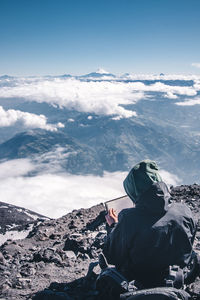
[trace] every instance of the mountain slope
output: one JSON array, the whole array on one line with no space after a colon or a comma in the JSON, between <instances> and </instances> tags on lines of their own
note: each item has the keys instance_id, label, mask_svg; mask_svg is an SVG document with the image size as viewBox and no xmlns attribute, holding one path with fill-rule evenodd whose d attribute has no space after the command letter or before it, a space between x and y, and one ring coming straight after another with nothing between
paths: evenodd
<instances>
[{"instance_id":1,"label":"mountain slope","mask_svg":"<svg viewBox=\"0 0 200 300\"><path fill-rule=\"evenodd\" d=\"M22 240L8 241L0 247L0 259L1 263L0 282L1 296L7 299L32 299L34 294L41 291L34 299L37 300L51 299L50 295L56 299L61 299L61 295L67 299L77 300L83 299L94 300L94 278L87 282L84 277L87 273L89 263L97 261L99 252L100 254L106 234L105 225L105 219L101 213L104 209L103 205L98 205L88 209L84 209L76 210L58 219L52 220L46 220L35 226L33 228L28 237ZM175 187L172 191L172 199L177 202L184 201L192 210L196 219L199 219L200 203L199 197L200 191L200 186L196 185ZM197 237L195 241L195 249L200 252L200 247L199 243L200 235L200 229L198 223L197 233ZM200 280L197 280L193 288L197 293L200 292ZM96 268L94 276L99 273L100 269Z\"/></svg>"},{"instance_id":2,"label":"mountain slope","mask_svg":"<svg viewBox=\"0 0 200 300\"><path fill-rule=\"evenodd\" d=\"M20 230L20 228L25 228L25 226L31 223L34 223L35 220L49 220L49 218L34 212L30 210L3 202L0 202L0 234L5 233L9 230L16 230L16 229Z\"/></svg>"},{"instance_id":3,"label":"mountain slope","mask_svg":"<svg viewBox=\"0 0 200 300\"><path fill-rule=\"evenodd\" d=\"M67 130L70 130L72 136L77 139L83 144L86 144L93 148L97 153L104 169L108 171L117 171L121 170L126 171L132 166L139 161L148 158L156 160L161 168L179 176L184 181L189 182L196 181L198 177L199 171L196 163L200 154L200 151L193 138L178 127L173 124L168 124L163 120L157 120L158 124L151 120L140 117L127 119L123 119L119 121L114 121L105 117L97 118L87 126L78 127L73 124L69 124ZM189 172L190 177L187 176Z\"/></svg>"},{"instance_id":4,"label":"mountain slope","mask_svg":"<svg viewBox=\"0 0 200 300\"><path fill-rule=\"evenodd\" d=\"M36 162L43 166L53 163L59 164L60 168L72 174L87 174L102 175L104 171L114 172L117 171L128 171L132 165L143 159L148 158L156 160L160 167L173 174L176 174L183 181L189 183L197 181L199 177L199 169L197 165L200 153L199 147L194 138L172 124L166 125L165 121L158 121L158 124L149 120L145 120L141 117L114 121L106 117L97 118L90 121L82 116L79 122L82 126L70 122L64 132L51 132L43 130L34 130L17 134L12 138L0 145L0 159L4 160L22 158L31 158Z\"/></svg>"},{"instance_id":5,"label":"mountain slope","mask_svg":"<svg viewBox=\"0 0 200 300\"><path fill-rule=\"evenodd\" d=\"M21 239L26 238L31 230L33 229L33 227L45 220L50 220L50 218L44 216L27 209L6 203L2 202L0 202L0 246L8 240L19 239Z\"/></svg>"},{"instance_id":6,"label":"mountain slope","mask_svg":"<svg viewBox=\"0 0 200 300\"><path fill-rule=\"evenodd\" d=\"M89 173L98 174L102 174L102 168L99 160L97 155L93 149L85 145L82 145L73 139L68 137L65 133L57 133L40 130L33 130L31 131L25 132L18 134L9 140L5 142L0 145L0 159L5 159L30 158L37 159L41 156L40 163L47 164L51 162L51 157L46 156L42 155L45 153L54 152L56 156L59 152L61 156L60 161L63 168L68 172L75 174L85 174Z\"/></svg>"}]
</instances>

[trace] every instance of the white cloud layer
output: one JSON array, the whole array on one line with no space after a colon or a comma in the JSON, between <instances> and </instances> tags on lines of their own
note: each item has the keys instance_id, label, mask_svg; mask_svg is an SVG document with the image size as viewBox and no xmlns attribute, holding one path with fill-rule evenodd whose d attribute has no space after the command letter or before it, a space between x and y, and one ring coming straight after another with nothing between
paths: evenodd
<instances>
[{"instance_id":1,"label":"white cloud layer","mask_svg":"<svg viewBox=\"0 0 200 300\"><path fill-rule=\"evenodd\" d=\"M0 163L0 181L5 179L12 178L16 178L16 177L25 175L29 172L34 170L35 168L35 167L31 162L29 159L13 159L15 160L11 160ZM2 199L1 200L2 202Z\"/></svg>"},{"instance_id":2,"label":"white cloud layer","mask_svg":"<svg viewBox=\"0 0 200 300\"><path fill-rule=\"evenodd\" d=\"M169 186L171 185L175 186L181 183L181 181L179 177L174 174L171 173L165 170L160 170L159 172L161 176L163 181L167 183L166 184Z\"/></svg>"},{"instance_id":3,"label":"white cloud layer","mask_svg":"<svg viewBox=\"0 0 200 300\"><path fill-rule=\"evenodd\" d=\"M162 75L152 74L129 74L121 77L122 79L139 80L160 80L164 81L173 80L198 80L200 79L200 75L192 75L174 74L166 74Z\"/></svg>"},{"instance_id":4,"label":"white cloud layer","mask_svg":"<svg viewBox=\"0 0 200 300\"><path fill-rule=\"evenodd\" d=\"M190 106L199 105L200 103L200 98L193 98L195 99L191 99L181 102L177 102L176 105L181 106Z\"/></svg>"},{"instance_id":5,"label":"white cloud layer","mask_svg":"<svg viewBox=\"0 0 200 300\"><path fill-rule=\"evenodd\" d=\"M18 110L10 109L6 111L1 105L0 108L0 127L6 127L15 125L15 123L20 122L24 126L28 128L39 128L44 129L50 131L57 131L58 128L61 128L65 126L60 122L56 124L48 124L47 122L47 118L43 115L37 115L32 113L24 112Z\"/></svg>"},{"instance_id":6,"label":"white cloud layer","mask_svg":"<svg viewBox=\"0 0 200 300\"><path fill-rule=\"evenodd\" d=\"M122 182L123 177L121 173L112 173L114 174L105 173L104 177L92 176L85 176L53 174L45 174L32 177L11 177L0 180L0 195L1 201L15 205L27 208L44 215L55 218L66 214L74 209L78 209L82 207L86 208L91 206L122 195L124 194L121 182Z\"/></svg>"},{"instance_id":7,"label":"white cloud layer","mask_svg":"<svg viewBox=\"0 0 200 300\"><path fill-rule=\"evenodd\" d=\"M142 82L129 82L113 80L107 81L85 81L72 78L44 78L10 79L9 86L0 86L0 97L4 98L15 97L22 97L29 101L36 101L40 103L44 102L61 107L65 107L69 109L73 109L82 112L94 113L100 115L111 115L120 118L127 118L136 116L136 112L121 106L122 105L134 104L139 100L147 98L149 92L162 92L166 98L176 99L179 95L186 96L196 96L199 89L199 79L196 75L195 80L195 84L192 86L176 86L168 85L162 82L157 82L147 85ZM144 79L148 79L147 75ZM164 78L160 76L162 80Z\"/></svg>"},{"instance_id":8,"label":"white cloud layer","mask_svg":"<svg viewBox=\"0 0 200 300\"><path fill-rule=\"evenodd\" d=\"M66 107L70 109L74 109L78 111L95 113L101 115L111 115L115 114L124 117L131 117L137 114L133 111L127 110L119 105L124 103L124 105L134 103L143 97L143 93L134 92L131 87L127 84L120 82L86 82L73 79L57 79L52 80L45 80L29 82L18 82L17 86L9 87L4 87L0 88L0 93L1 97L22 97L30 101L34 100L38 102L46 102L53 105L57 105L61 107Z\"/></svg>"},{"instance_id":9,"label":"white cloud layer","mask_svg":"<svg viewBox=\"0 0 200 300\"><path fill-rule=\"evenodd\" d=\"M113 173L105 172L103 177L90 175L86 176L80 175L75 175L59 173L55 174L51 173L41 173L40 175L33 177L23 177L26 173L34 170L37 166L27 159L17 159L19 160L8 161L0 164L0 201L27 208L44 215L55 218L66 214L74 209L78 209L82 207L86 208L99 203L121 196L125 194L122 183L127 174L126 172L117 172ZM161 177L169 184L177 185L179 179L174 175L161 169Z\"/></svg>"}]
</instances>

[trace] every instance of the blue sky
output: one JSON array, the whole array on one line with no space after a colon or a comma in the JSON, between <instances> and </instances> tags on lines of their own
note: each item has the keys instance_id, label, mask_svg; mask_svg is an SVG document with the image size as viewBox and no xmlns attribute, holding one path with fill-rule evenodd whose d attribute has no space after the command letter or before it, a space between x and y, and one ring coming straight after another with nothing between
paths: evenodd
<instances>
[{"instance_id":1,"label":"blue sky","mask_svg":"<svg viewBox=\"0 0 200 300\"><path fill-rule=\"evenodd\" d=\"M121 74L125 72L136 73L155 73L200 74L200 68L192 67L191 63L200 63L200 40L199 36L200 26L200 0L56 0L0 0L0 75L6 74L13 75L27 75L62 74L66 73L75 74L84 74L102 67L113 73Z\"/></svg>"}]
</instances>

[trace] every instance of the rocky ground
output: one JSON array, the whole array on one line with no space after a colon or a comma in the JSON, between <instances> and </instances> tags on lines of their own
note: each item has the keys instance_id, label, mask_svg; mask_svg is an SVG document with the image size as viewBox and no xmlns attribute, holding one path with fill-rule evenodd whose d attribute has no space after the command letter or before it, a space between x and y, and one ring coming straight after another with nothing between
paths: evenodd
<instances>
[{"instance_id":1,"label":"rocky ground","mask_svg":"<svg viewBox=\"0 0 200 300\"><path fill-rule=\"evenodd\" d=\"M90 278L85 277L88 271L88 266L91 261L96 261L103 245L106 232L103 205L98 205L88 209L84 209L76 210L58 219L52 220L42 220L34 226L32 230L26 238L19 240L9 240L0 247L0 285L1 293L0 299L33 299L37 300L54 299L78 300L85 299L93 300L95 292L92 288L94 281L92 276L99 272L99 266L96 267ZM179 202L183 201L190 207L195 215L196 219L200 218L200 185L192 185L190 186L180 186L172 189L172 199ZM189 288L197 294L200 294L200 281L198 278L195 283ZM199 223L195 244L195 249L200 252L200 228ZM192 299L199 299L195 295Z\"/></svg>"}]
</instances>

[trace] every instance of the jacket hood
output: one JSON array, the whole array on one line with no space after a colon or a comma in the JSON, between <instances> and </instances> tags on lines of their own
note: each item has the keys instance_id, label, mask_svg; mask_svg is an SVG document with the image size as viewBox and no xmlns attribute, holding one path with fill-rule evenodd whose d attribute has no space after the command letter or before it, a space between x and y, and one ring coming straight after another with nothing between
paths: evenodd
<instances>
[{"instance_id":1,"label":"jacket hood","mask_svg":"<svg viewBox=\"0 0 200 300\"><path fill-rule=\"evenodd\" d=\"M157 183L153 183L150 188L141 195L138 200L136 206L146 210L151 213L154 214L161 214L166 212L168 208L169 203L170 195L167 185L163 182L159 182Z\"/></svg>"},{"instance_id":2,"label":"jacket hood","mask_svg":"<svg viewBox=\"0 0 200 300\"><path fill-rule=\"evenodd\" d=\"M140 162L133 167L123 182L124 188L127 194L131 199L134 203L137 203L139 197L147 190L148 190L153 183L162 181L162 180L158 172L158 167L156 163L156 162L147 159Z\"/></svg>"}]
</instances>

